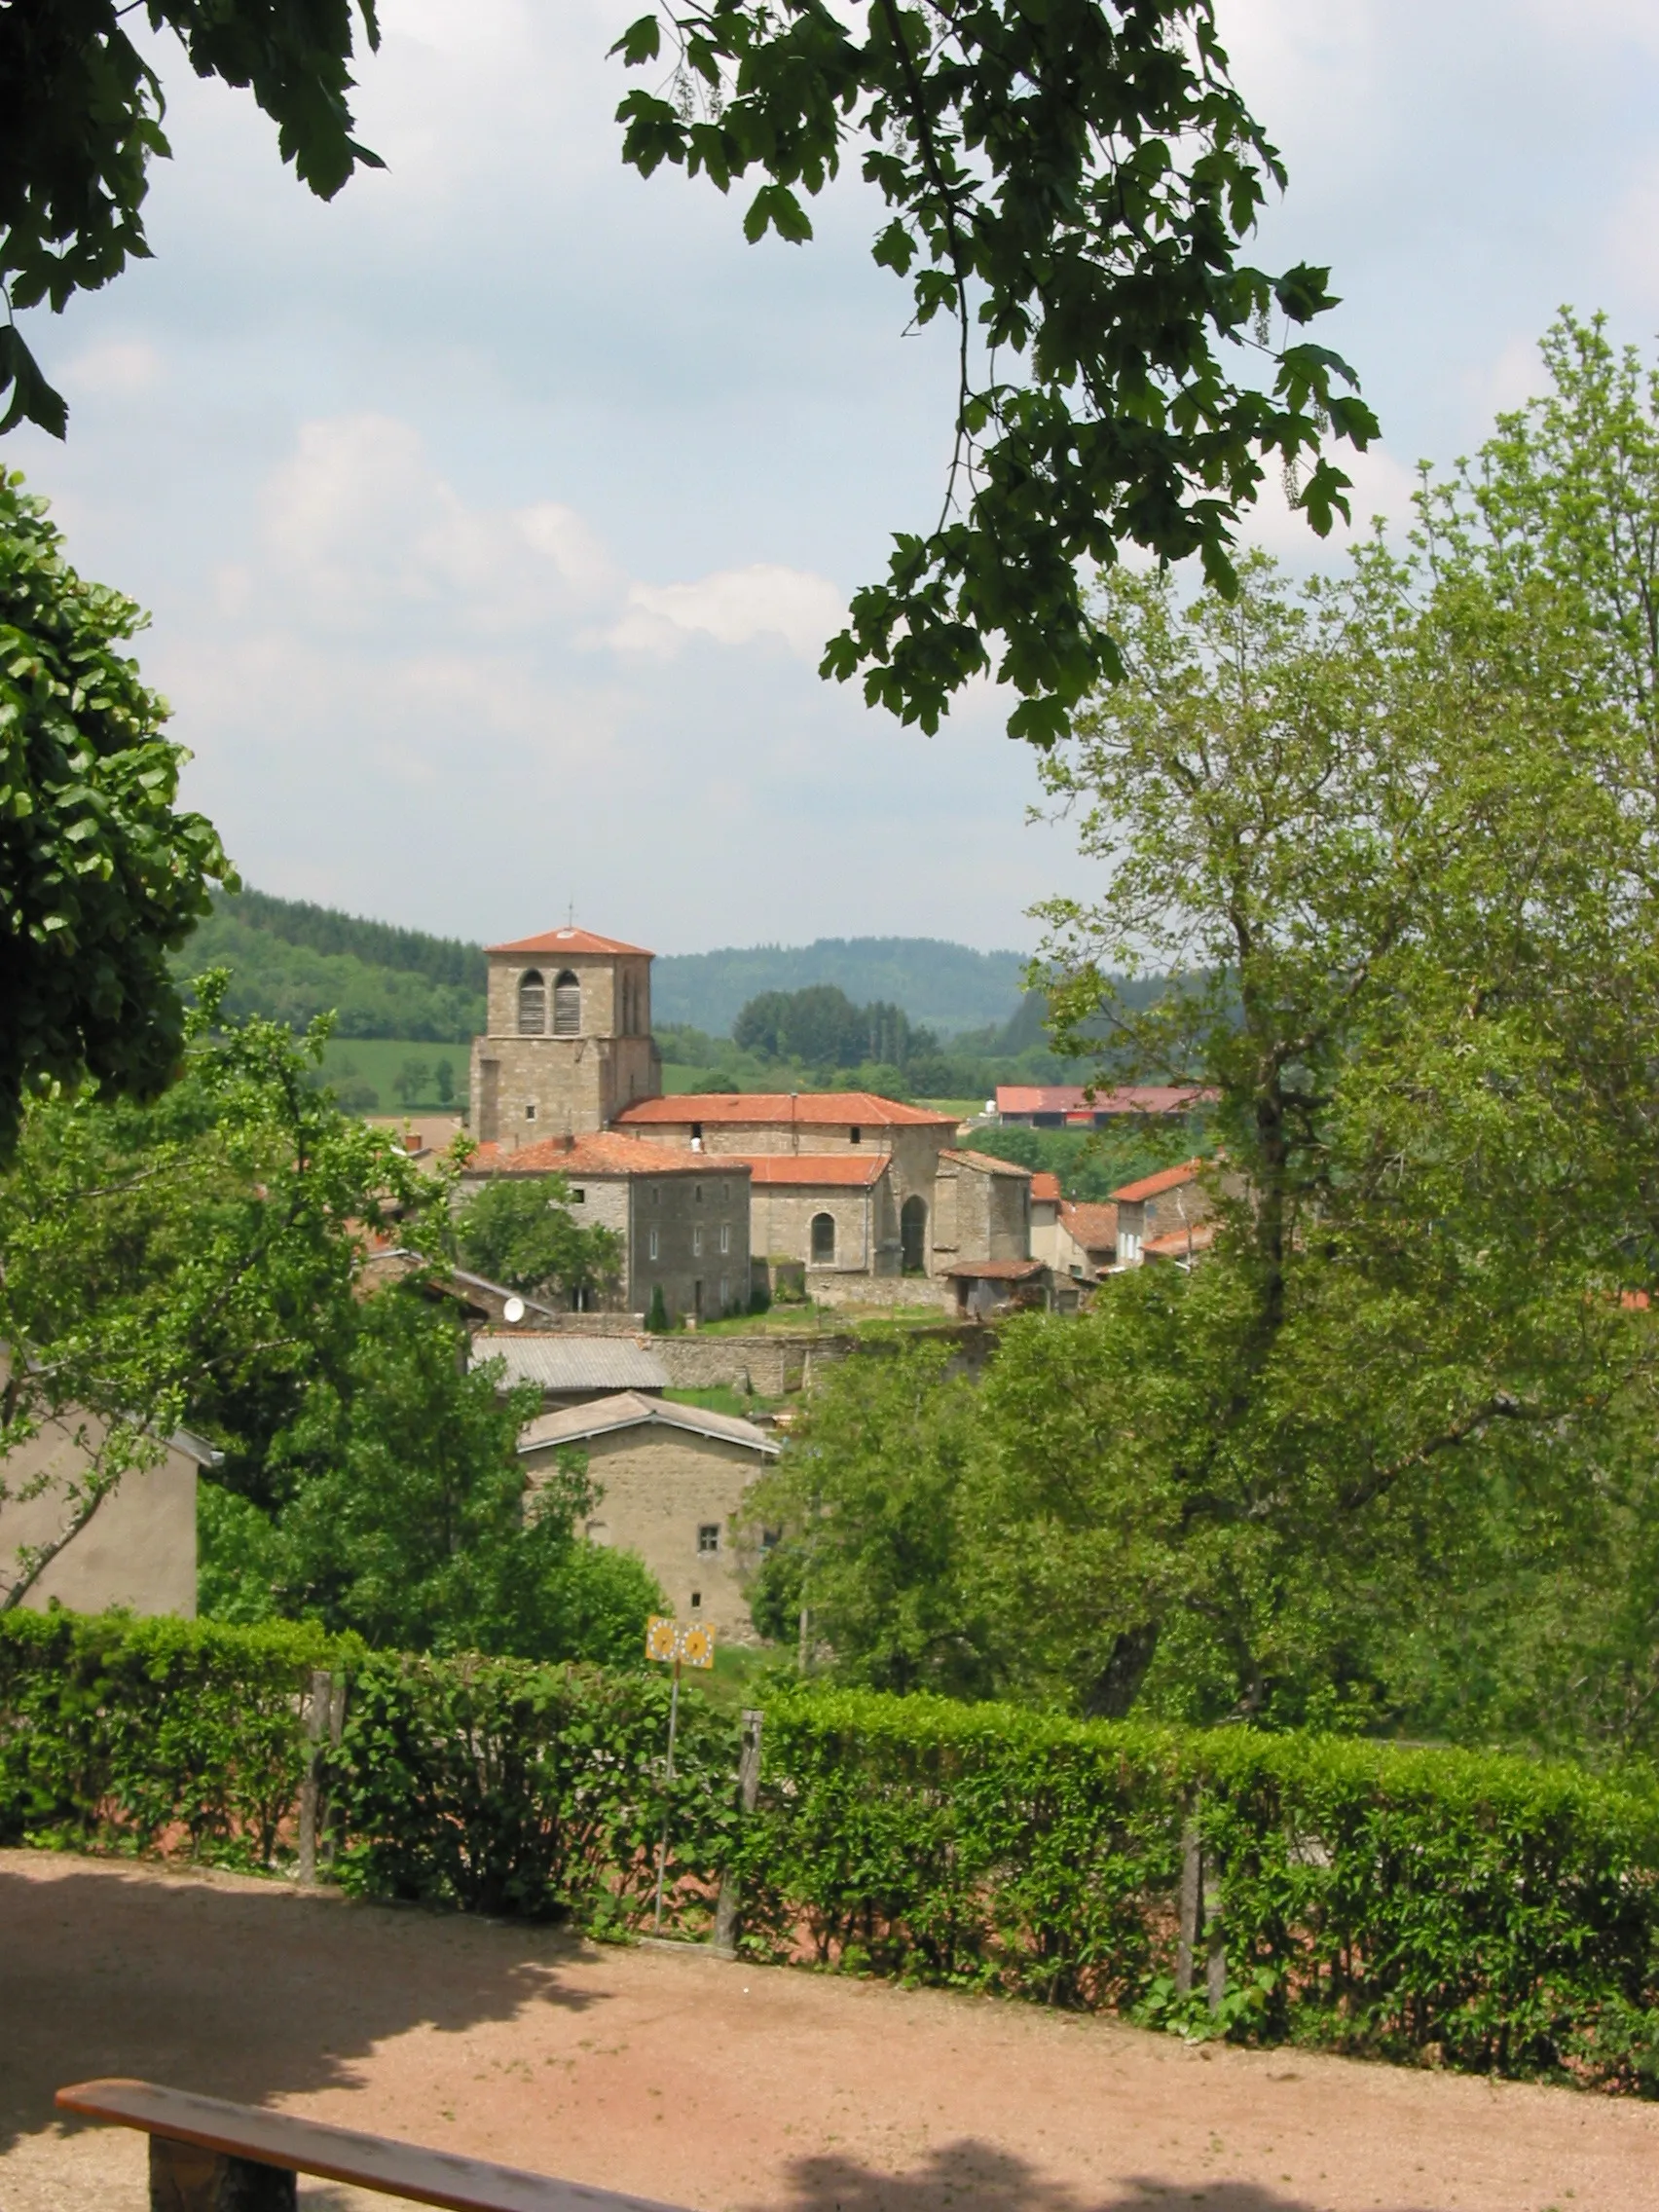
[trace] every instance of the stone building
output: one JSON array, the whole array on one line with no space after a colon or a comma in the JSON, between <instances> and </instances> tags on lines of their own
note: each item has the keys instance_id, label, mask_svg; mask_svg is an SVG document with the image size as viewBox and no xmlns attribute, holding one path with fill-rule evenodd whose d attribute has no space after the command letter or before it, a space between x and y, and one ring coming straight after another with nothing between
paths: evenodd
<instances>
[{"instance_id":1,"label":"stone building","mask_svg":"<svg viewBox=\"0 0 1659 2212\"><path fill-rule=\"evenodd\" d=\"M473 1042L469 1126L481 1143L535 1141L548 1134L602 1131L628 1102L661 1092L660 1057L650 1031L650 952L572 926L488 949L487 1033Z\"/></svg>"},{"instance_id":2,"label":"stone building","mask_svg":"<svg viewBox=\"0 0 1659 2212\"><path fill-rule=\"evenodd\" d=\"M646 1313L659 1285L670 1315L713 1318L749 1309L751 1282L750 1175L747 1161L712 1158L684 1146L651 1144L612 1132L549 1137L531 1145L484 1144L469 1158L460 1183L464 1195L498 1175L563 1176L571 1187L572 1211L587 1224L611 1229L622 1240L621 1273L610 1303L629 1312Z\"/></svg>"},{"instance_id":3,"label":"stone building","mask_svg":"<svg viewBox=\"0 0 1659 2212\"><path fill-rule=\"evenodd\" d=\"M1196 1233L1201 1228L1207 1231L1200 1243L1206 1249L1214 1235L1209 1229L1215 1210L1212 1189L1218 1163L1196 1158L1120 1187L1111 1195L1116 1213L1116 1262L1119 1267L1137 1266L1147 1257L1175 1257L1192 1242L1197 1246Z\"/></svg>"},{"instance_id":4,"label":"stone building","mask_svg":"<svg viewBox=\"0 0 1659 2212\"><path fill-rule=\"evenodd\" d=\"M1029 1258L1029 1175L1023 1168L954 1149L955 1116L861 1092L661 1095L661 1062L650 1033L650 952L572 926L489 948L488 1032L473 1047L471 1128L481 1142L464 1174L470 1187L497 1173L567 1174L591 1219L618 1232L627 1252L617 1303L643 1313L659 1283L671 1314L710 1316L748 1306L754 1262L803 1270L806 1291L824 1303L956 1303L953 1270L965 1263Z\"/></svg>"},{"instance_id":5,"label":"stone building","mask_svg":"<svg viewBox=\"0 0 1659 2212\"><path fill-rule=\"evenodd\" d=\"M62 1551L47 1566L22 1602L26 1609L45 1610L55 1602L75 1612L98 1612L120 1605L143 1615L171 1614L193 1619L197 1612L197 1488L200 1471L216 1463L217 1452L182 1429L170 1437L159 1464L127 1472ZM38 1434L0 1459L0 1477L12 1494L0 1503L0 1580L17 1570L18 1549L52 1542L64 1523L70 1486L83 1479L107 1429L100 1417L71 1414L44 1424Z\"/></svg>"},{"instance_id":6,"label":"stone building","mask_svg":"<svg viewBox=\"0 0 1659 2212\"><path fill-rule=\"evenodd\" d=\"M740 1419L629 1392L538 1418L522 1432L518 1449L531 1482L551 1471L560 1451L581 1451L599 1497L585 1530L590 1540L634 1552L661 1584L675 1616L713 1624L719 1639L755 1641L742 1583L749 1556L731 1526L747 1490L781 1450L777 1439Z\"/></svg>"}]
</instances>

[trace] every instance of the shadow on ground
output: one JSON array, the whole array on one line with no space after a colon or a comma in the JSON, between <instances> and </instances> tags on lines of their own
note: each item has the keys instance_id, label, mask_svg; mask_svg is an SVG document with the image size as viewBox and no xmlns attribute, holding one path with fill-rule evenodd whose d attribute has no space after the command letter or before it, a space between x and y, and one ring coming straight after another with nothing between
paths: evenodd
<instances>
[{"instance_id":1,"label":"shadow on ground","mask_svg":"<svg viewBox=\"0 0 1659 2212\"><path fill-rule=\"evenodd\" d=\"M34 1878L16 1870L21 1854L7 1854L0 1872L0 2149L54 2122L54 2092L59 2085L102 2076L136 2076L247 2102L352 2083L356 2063L378 2043L424 2024L447 2034L513 2016L537 2002L579 2009L604 2001L565 1984L560 1970L577 1951L574 1939L561 1933L299 1895L277 1885L176 1883L150 1871L99 1865Z\"/></svg>"},{"instance_id":2,"label":"shadow on ground","mask_svg":"<svg viewBox=\"0 0 1659 2212\"><path fill-rule=\"evenodd\" d=\"M1153 2207L1202 2204L1208 2212L1317 2212L1319 2199L1252 2183L1226 2179L1176 2184L1151 2177L1134 2177L1101 2196L1081 2194L1047 2177L1025 2161L992 2144L967 2138L940 2147L922 2163L897 2177L838 2156L817 2155L796 2160L790 2168L791 2195L763 2212L940 2212L959 2207L961 2212L1152 2212ZM1426 2207L1392 2204L1384 2212L1428 2212Z\"/></svg>"}]
</instances>

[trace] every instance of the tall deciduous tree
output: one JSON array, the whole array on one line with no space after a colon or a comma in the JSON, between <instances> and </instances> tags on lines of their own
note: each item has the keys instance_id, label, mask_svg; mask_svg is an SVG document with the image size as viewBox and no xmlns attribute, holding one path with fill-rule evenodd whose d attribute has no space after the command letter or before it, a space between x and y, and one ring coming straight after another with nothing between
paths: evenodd
<instances>
[{"instance_id":1,"label":"tall deciduous tree","mask_svg":"<svg viewBox=\"0 0 1659 2212\"><path fill-rule=\"evenodd\" d=\"M556 1290L572 1299L605 1290L615 1282L623 1249L617 1233L601 1227L583 1228L571 1212L571 1187L563 1175L539 1177L500 1176L487 1184L461 1209L455 1220L458 1242L467 1264L498 1283L527 1294Z\"/></svg>"},{"instance_id":2,"label":"tall deciduous tree","mask_svg":"<svg viewBox=\"0 0 1659 2212\"><path fill-rule=\"evenodd\" d=\"M310 1080L322 1054L322 1028L302 1046L277 1025L255 1021L214 1036L215 988L192 1016L181 1079L151 1108L86 1095L35 1102L29 1109L16 1163L0 1181L0 1339L10 1357L0 1407L0 1451L10 1450L54 1419L86 1428L91 1454L53 1540L0 1563L0 1608L16 1604L125 1477L140 1481L179 1423L198 1422L229 1441L267 1436L292 1416L313 1382L329 1368L351 1306L362 1239L400 1209L399 1236L417 1243L441 1235L434 1192L385 1134L340 1114Z\"/></svg>"},{"instance_id":3,"label":"tall deciduous tree","mask_svg":"<svg viewBox=\"0 0 1659 2212\"><path fill-rule=\"evenodd\" d=\"M166 958L209 908L211 884L235 881L214 830L200 814L175 810L179 772L189 755L163 734L167 710L121 648L143 622L131 602L74 573L41 501L23 494L20 478L0 472L0 1163L14 1147L23 1093L32 1086L75 1083L88 1073L108 1091L151 1097L174 1075L183 1052L184 1012Z\"/></svg>"}]
</instances>

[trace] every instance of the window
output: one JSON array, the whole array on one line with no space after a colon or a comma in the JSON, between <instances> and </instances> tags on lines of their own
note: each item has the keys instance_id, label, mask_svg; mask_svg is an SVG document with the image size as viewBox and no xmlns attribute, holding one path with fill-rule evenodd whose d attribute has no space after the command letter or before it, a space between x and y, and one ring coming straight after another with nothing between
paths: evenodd
<instances>
[{"instance_id":1,"label":"window","mask_svg":"<svg viewBox=\"0 0 1659 2212\"><path fill-rule=\"evenodd\" d=\"M711 1555L718 1554L719 1547L719 1523L698 1525L697 1548L700 1555Z\"/></svg>"},{"instance_id":2,"label":"window","mask_svg":"<svg viewBox=\"0 0 1659 2212\"><path fill-rule=\"evenodd\" d=\"M835 1257L835 1224L832 1216L828 1213L819 1213L812 1218L810 1229L810 1249L812 1263L816 1265L832 1265Z\"/></svg>"},{"instance_id":3,"label":"window","mask_svg":"<svg viewBox=\"0 0 1659 2212\"><path fill-rule=\"evenodd\" d=\"M860 1126L854 1125L849 1128L849 1140L852 1145L862 1145L862 1130Z\"/></svg>"},{"instance_id":4,"label":"window","mask_svg":"<svg viewBox=\"0 0 1659 2212\"><path fill-rule=\"evenodd\" d=\"M533 1122L536 1117L536 1106L535 1100L526 1103L525 1112L525 1120Z\"/></svg>"},{"instance_id":5,"label":"window","mask_svg":"<svg viewBox=\"0 0 1659 2212\"><path fill-rule=\"evenodd\" d=\"M545 1031L546 999L544 979L539 970L529 970L521 976L518 988L518 1033L528 1035L542 1035Z\"/></svg>"},{"instance_id":6,"label":"window","mask_svg":"<svg viewBox=\"0 0 1659 2212\"><path fill-rule=\"evenodd\" d=\"M694 1202L702 1204L704 1196L702 1183L696 1183L694 1187Z\"/></svg>"},{"instance_id":7,"label":"window","mask_svg":"<svg viewBox=\"0 0 1659 2212\"><path fill-rule=\"evenodd\" d=\"M701 1256L703 1249L703 1230L700 1224L693 1228L693 1256Z\"/></svg>"},{"instance_id":8,"label":"window","mask_svg":"<svg viewBox=\"0 0 1659 2212\"><path fill-rule=\"evenodd\" d=\"M660 1203L661 1192L660 1186L651 1186L649 1193L650 1201L653 1205Z\"/></svg>"},{"instance_id":9,"label":"window","mask_svg":"<svg viewBox=\"0 0 1659 2212\"><path fill-rule=\"evenodd\" d=\"M762 1528L760 1537L761 1551L769 1551L776 1548L781 1539L781 1530L774 1529L768 1529Z\"/></svg>"},{"instance_id":10,"label":"window","mask_svg":"<svg viewBox=\"0 0 1659 2212\"><path fill-rule=\"evenodd\" d=\"M571 1198L572 1203L585 1203L586 1196L585 1186L571 1189Z\"/></svg>"},{"instance_id":11,"label":"window","mask_svg":"<svg viewBox=\"0 0 1659 2212\"><path fill-rule=\"evenodd\" d=\"M719 1229L719 1249L722 1254L727 1254L730 1250L730 1223L721 1223Z\"/></svg>"},{"instance_id":12,"label":"window","mask_svg":"<svg viewBox=\"0 0 1659 2212\"><path fill-rule=\"evenodd\" d=\"M693 1590L690 1595L690 1605L693 1610L700 1608L701 1603L701 1590Z\"/></svg>"},{"instance_id":13,"label":"window","mask_svg":"<svg viewBox=\"0 0 1659 2212\"><path fill-rule=\"evenodd\" d=\"M649 1229L648 1243L648 1257L654 1262L659 1256L659 1233L657 1227L653 1226Z\"/></svg>"},{"instance_id":14,"label":"window","mask_svg":"<svg viewBox=\"0 0 1659 2212\"><path fill-rule=\"evenodd\" d=\"M579 980L572 972L564 971L555 979L553 995L553 1034L560 1036L574 1036L580 1033L581 1009Z\"/></svg>"}]
</instances>

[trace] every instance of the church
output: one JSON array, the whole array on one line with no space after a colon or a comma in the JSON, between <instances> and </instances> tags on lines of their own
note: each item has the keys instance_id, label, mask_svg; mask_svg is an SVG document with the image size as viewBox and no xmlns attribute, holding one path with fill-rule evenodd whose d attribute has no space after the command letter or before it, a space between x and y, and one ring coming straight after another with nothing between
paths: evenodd
<instances>
[{"instance_id":1,"label":"church","mask_svg":"<svg viewBox=\"0 0 1659 2212\"><path fill-rule=\"evenodd\" d=\"M956 1148L954 1116L860 1092L662 1094L661 1058L650 1030L650 951L572 926L489 948L487 1033L474 1041L470 1077L470 1128L478 1143L462 1181L473 1189L496 1174L563 1174L588 1221L616 1231L625 1254L616 1299L625 1311L646 1312L659 1286L671 1315L708 1318L748 1310L755 1287L768 1287L780 1266L803 1275L806 1292L823 1305L936 1304L946 1311L1042 1272L1031 1256L1031 1177L1024 1168Z\"/></svg>"}]
</instances>

